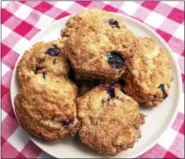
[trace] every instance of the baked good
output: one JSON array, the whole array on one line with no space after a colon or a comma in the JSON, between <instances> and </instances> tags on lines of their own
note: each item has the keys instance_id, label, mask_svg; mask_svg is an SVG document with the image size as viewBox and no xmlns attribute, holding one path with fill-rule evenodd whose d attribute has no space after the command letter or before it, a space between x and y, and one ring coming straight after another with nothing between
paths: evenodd
<instances>
[{"instance_id":1,"label":"baked good","mask_svg":"<svg viewBox=\"0 0 185 159\"><path fill-rule=\"evenodd\" d=\"M123 23L118 17L108 12L97 9L89 9L78 14L74 16L67 22L66 27L62 32L62 38L66 38L66 44L64 47L64 53L68 56L75 71L78 79L93 79L114 80L118 79L123 73L125 69L125 62L130 54L132 53L132 49L135 42L135 37L132 33Z\"/></svg>"},{"instance_id":2,"label":"baked good","mask_svg":"<svg viewBox=\"0 0 185 159\"><path fill-rule=\"evenodd\" d=\"M63 49L63 44L62 40L54 40L56 41L44 42L40 42L35 44L31 49L27 50L18 64L17 69L17 73L19 85L21 86L28 82L29 81L31 77L35 76L37 74L44 74L49 72L56 76L60 77L61 76L67 76L69 70L68 61L67 57L63 54L62 47Z\"/></svg>"},{"instance_id":3,"label":"baked good","mask_svg":"<svg viewBox=\"0 0 185 159\"><path fill-rule=\"evenodd\" d=\"M144 115L140 112L138 103L128 96L121 91L119 86L107 85L101 85L96 87L82 96L77 99L78 116L81 123L81 128L78 133L82 143L87 145L98 152L107 155L115 155L121 151L126 150L133 147L135 143L140 136L140 127L144 122Z\"/></svg>"},{"instance_id":4,"label":"baked good","mask_svg":"<svg viewBox=\"0 0 185 159\"><path fill-rule=\"evenodd\" d=\"M125 79L125 84L124 89L125 93L133 97L138 102L150 107L156 106L167 97L169 93L170 85L172 78L171 64L169 56L167 54L164 49L159 47L156 41L151 38L147 37L141 37L139 38L138 39L138 44L134 50L135 50L132 57L126 61L127 68L126 72L123 77L124 81Z\"/></svg>"},{"instance_id":5,"label":"baked good","mask_svg":"<svg viewBox=\"0 0 185 159\"><path fill-rule=\"evenodd\" d=\"M44 77L42 74L37 74L26 83L22 87L20 91L14 100L16 116L22 127L31 135L35 137L49 141L58 141L66 135L71 135L76 133L80 126L76 116L76 102L77 90L76 86L64 77L57 77L50 73L46 73Z\"/></svg>"}]
</instances>

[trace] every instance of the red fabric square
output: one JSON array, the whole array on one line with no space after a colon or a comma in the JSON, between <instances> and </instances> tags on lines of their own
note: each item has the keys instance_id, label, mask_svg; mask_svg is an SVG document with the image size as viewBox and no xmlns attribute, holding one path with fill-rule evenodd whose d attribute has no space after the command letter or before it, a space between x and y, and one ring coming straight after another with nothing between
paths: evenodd
<instances>
[{"instance_id":1,"label":"red fabric square","mask_svg":"<svg viewBox=\"0 0 185 159\"><path fill-rule=\"evenodd\" d=\"M102 9L104 10L112 12L117 12L119 10L109 5L107 5Z\"/></svg>"},{"instance_id":2,"label":"red fabric square","mask_svg":"<svg viewBox=\"0 0 185 159\"><path fill-rule=\"evenodd\" d=\"M158 29L155 31L159 34L160 34L161 37L167 42L168 42L168 40L173 36L159 29Z\"/></svg>"},{"instance_id":3,"label":"red fabric square","mask_svg":"<svg viewBox=\"0 0 185 159\"><path fill-rule=\"evenodd\" d=\"M46 2L42 2L37 6L36 5L35 9L43 13L44 13L53 7L52 6L52 5Z\"/></svg>"},{"instance_id":4,"label":"red fabric square","mask_svg":"<svg viewBox=\"0 0 185 159\"><path fill-rule=\"evenodd\" d=\"M1 44L1 51L2 59L11 49L9 47L2 43Z\"/></svg>"},{"instance_id":5,"label":"red fabric square","mask_svg":"<svg viewBox=\"0 0 185 159\"><path fill-rule=\"evenodd\" d=\"M3 145L6 141L1 135L1 146L3 146Z\"/></svg>"},{"instance_id":6,"label":"red fabric square","mask_svg":"<svg viewBox=\"0 0 185 159\"><path fill-rule=\"evenodd\" d=\"M1 94L2 92L1 97L2 97L8 93L9 91L9 89L8 89L2 85L1 86Z\"/></svg>"},{"instance_id":7,"label":"red fabric square","mask_svg":"<svg viewBox=\"0 0 185 159\"><path fill-rule=\"evenodd\" d=\"M183 74L181 74L182 82L183 83L184 83L185 75Z\"/></svg>"},{"instance_id":8,"label":"red fabric square","mask_svg":"<svg viewBox=\"0 0 185 159\"><path fill-rule=\"evenodd\" d=\"M176 8L174 8L170 13L168 16L169 19L170 17L170 19L175 21L179 23L182 23L184 20L184 11L180 10Z\"/></svg>"},{"instance_id":9,"label":"red fabric square","mask_svg":"<svg viewBox=\"0 0 185 159\"><path fill-rule=\"evenodd\" d=\"M1 17L1 22L2 24L9 19L12 15L12 13L11 13L5 9L3 8L1 11L2 16Z\"/></svg>"},{"instance_id":10,"label":"red fabric square","mask_svg":"<svg viewBox=\"0 0 185 159\"><path fill-rule=\"evenodd\" d=\"M7 142L6 141L2 147L2 152L1 157L4 158L16 158L16 157L19 153L14 147L10 145L11 144Z\"/></svg>"},{"instance_id":11,"label":"red fabric square","mask_svg":"<svg viewBox=\"0 0 185 159\"><path fill-rule=\"evenodd\" d=\"M181 56L185 56L185 52L183 51L181 55Z\"/></svg>"},{"instance_id":12,"label":"red fabric square","mask_svg":"<svg viewBox=\"0 0 185 159\"><path fill-rule=\"evenodd\" d=\"M57 15L56 19L64 18L63 17L70 15L69 13L64 11L65 12L62 12L58 17Z\"/></svg>"},{"instance_id":13,"label":"red fabric square","mask_svg":"<svg viewBox=\"0 0 185 159\"><path fill-rule=\"evenodd\" d=\"M179 132L184 135L184 122L179 131Z\"/></svg>"},{"instance_id":14,"label":"red fabric square","mask_svg":"<svg viewBox=\"0 0 185 159\"><path fill-rule=\"evenodd\" d=\"M179 158L173 154L172 153L168 151L165 155L164 158L174 158L172 159L177 158Z\"/></svg>"},{"instance_id":15,"label":"red fabric square","mask_svg":"<svg viewBox=\"0 0 185 159\"><path fill-rule=\"evenodd\" d=\"M157 1L146 1L142 3L142 7L143 6L151 10L152 10L157 6L159 2Z\"/></svg>"},{"instance_id":16,"label":"red fabric square","mask_svg":"<svg viewBox=\"0 0 185 159\"><path fill-rule=\"evenodd\" d=\"M79 1L75 2L77 3L85 7L86 7L92 2L88 1Z\"/></svg>"},{"instance_id":17,"label":"red fabric square","mask_svg":"<svg viewBox=\"0 0 185 159\"><path fill-rule=\"evenodd\" d=\"M24 36L34 27L28 23L24 21L19 25L18 25L17 29L16 27L14 31L18 33L23 36Z\"/></svg>"},{"instance_id":18,"label":"red fabric square","mask_svg":"<svg viewBox=\"0 0 185 159\"><path fill-rule=\"evenodd\" d=\"M19 158L23 159L21 158L25 159L25 156L21 153L19 153L16 158L21 159Z\"/></svg>"}]
</instances>

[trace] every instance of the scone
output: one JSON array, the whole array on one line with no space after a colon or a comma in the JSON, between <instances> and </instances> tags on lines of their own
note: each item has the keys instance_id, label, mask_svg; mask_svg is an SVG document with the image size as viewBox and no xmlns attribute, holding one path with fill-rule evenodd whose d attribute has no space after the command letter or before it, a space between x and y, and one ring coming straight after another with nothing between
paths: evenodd
<instances>
[{"instance_id":1,"label":"scone","mask_svg":"<svg viewBox=\"0 0 185 159\"><path fill-rule=\"evenodd\" d=\"M125 93L131 96L137 101L147 106L152 107L157 105L167 97L169 93L170 84L172 79L172 75L170 58L169 57L163 48L161 48L158 46L156 41L151 38L145 37L141 37L137 39L139 44L135 49L135 52L132 57L126 61L127 69L126 73L124 75L123 79L125 80L125 84L124 89Z\"/></svg>"},{"instance_id":2,"label":"scone","mask_svg":"<svg viewBox=\"0 0 185 159\"><path fill-rule=\"evenodd\" d=\"M115 155L121 151L126 150L133 147L135 143L140 136L140 127L144 122L144 115L140 112L138 103L130 97L126 95L120 90L119 86L114 86L100 85L85 94L77 99L78 116L81 121L81 128L78 134L82 142L98 152L105 155Z\"/></svg>"},{"instance_id":3,"label":"scone","mask_svg":"<svg viewBox=\"0 0 185 159\"><path fill-rule=\"evenodd\" d=\"M132 49L135 44L135 37L129 29L123 24L122 20L108 12L97 9L91 9L82 12L76 15L69 20L64 31L62 31L62 38L66 38L66 44L64 47L64 51L69 58L76 73L78 79L93 79L114 80L118 79L123 73L125 69L125 62L130 54L132 53Z\"/></svg>"},{"instance_id":4,"label":"scone","mask_svg":"<svg viewBox=\"0 0 185 159\"><path fill-rule=\"evenodd\" d=\"M62 50L63 46L62 40L54 40L56 41L44 42L40 42L36 44L30 49L26 51L19 63L17 67L17 71L18 81L21 87L25 83L30 80L29 79L37 74L43 74L43 77L46 73L50 73L49 72L58 77L67 75L69 70L68 61Z\"/></svg>"},{"instance_id":5,"label":"scone","mask_svg":"<svg viewBox=\"0 0 185 159\"><path fill-rule=\"evenodd\" d=\"M15 106L15 110L17 118L23 128L31 135L35 137L49 141L57 141L61 139L66 135L70 135L75 134L79 127L80 126L76 116L76 102L77 90L76 86L69 81L63 77L57 77L49 73L44 76L42 74L38 74L29 80L26 84L22 86L21 90L15 98L14 102Z\"/></svg>"}]
</instances>

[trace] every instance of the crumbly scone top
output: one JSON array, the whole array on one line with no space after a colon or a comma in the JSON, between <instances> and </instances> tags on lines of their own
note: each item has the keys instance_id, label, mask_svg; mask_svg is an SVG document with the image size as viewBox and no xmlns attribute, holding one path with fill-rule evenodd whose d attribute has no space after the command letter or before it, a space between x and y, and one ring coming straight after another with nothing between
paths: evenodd
<instances>
[{"instance_id":1,"label":"crumbly scone top","mask_svg":"<svg viewBox=\"0 0 185 159\"><path fill-rule=\"evenodd\" d=\"M139 129L140 125L144 122L144 117L142 113L140 113L138 103L128 96L121 92L119 87L102 86L98 86L77 99L78 115L79 119L81 119L82 128L79 132L79 135L83 143L87 144L87 145L101 153L110 155L114 155L123 150L133 147L134 143L138 139L140 135L140 131Z\"/></svg>"}]
</instances>

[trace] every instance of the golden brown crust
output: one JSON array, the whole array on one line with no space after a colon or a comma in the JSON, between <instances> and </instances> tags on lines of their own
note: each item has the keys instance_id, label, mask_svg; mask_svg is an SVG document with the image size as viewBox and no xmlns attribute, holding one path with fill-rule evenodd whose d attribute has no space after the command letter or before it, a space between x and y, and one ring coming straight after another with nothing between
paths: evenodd
<instances>
[{"instance_id":1,"label":"golden brown crust","mask_svg":"<svg viewBox=\"0 0 185 159\"><path fill-rule=\"evenodd\" d=\"M49 73L43 78L42 74L38 74L31 78L27 83L23 85L20 91L16 97L14 101L15 105L15 109L17 118L20 123L25 130L30 133L30 135L46 140L51 141L57 141L66 135L73 134L77 131L79 127L79 123L76 117L76 101L75 101L77 94L77 90L76 86L69 81L63 77L58 78L53 75Z\"/></svg>"},{"instance_id":2,"label":"golden brown crust","mask_svg":"<svg viewBox=\"0 0 185 159\"><path fill-rule=\"evenodd\" d=\"M170 85L172 78L171 64L170 59L165 50L161 48L157 45L156 41L151 38L143 37L145 38L138 38L138 44L135 49L135 52L132 57L126 61L127 69L127 70L123 77L126 83L125 87L124 88L125 93L126 93L131 96L140 103L142 103L146 105L151 107L156 106L168 95L169 91ZM164 91L163 89L162 87L164 87Z\"/></svg>"},{"instance_id":3,"label":"golden brown crust","mask_svg":"<svg viewBox=\"0 0 185 159\"><path fill-rule=\"evenodd\" d=\"M100 153L108 155L115 155L121 151L126 150L133 147L135 142L139 138L140 134L140 125L144 123L144 115L139 111L139 107L138 103L128 96L121 92L119 87L117 86L114 87L115 97L111 97L107 92L110 86L101 85L96 87L82 96L77 99L78 116L81 121L82 126L79 132L79 136L82 142L95 150Z\"/></svg>"},{"instance_id":4,"label":"golden brown crust","mask_svg":"<svg viewBox=\"0 0 185 159\"><path fill-rule=\"evenodd\" d=\"M120 68L111 67L109 63L108 64L107 54L113 51L117 51L122 58L126 58L127 54L125 53L131 52L132 46L135 40L135 38L131 31L126 27L118 17L113 15L110 13L97 9L91 9L80 13L71 18L67 23L66 28L62 33L62 37L67 37L65 48L66 47L65 51L71 62L73 67L75 70L79 79L95 79L95 78L99 79L114 80L119 78L123 74L125 67L124 65ZM119 27L109 25L109 20L114 20L115 24L117 22Z\"/></svg>"},{"instance_id":5,"label":"golden brown crust","mask_svg":"<svg viewBox=\"0 0 185 159\"><path fill-rule=\"evenodd\" d=\"M32 48L26 51L19 63L17 67L17 74L19 85L21 86L28 82L29 81L31 77L35 76L36 67L40 67L41 69L36 73L47 73L49 72L59 77L61 76L65 76L68 74L69 70L68 61L62 50L63 49L63 45L62 40L54 40L56 41L44 42L40 42L34 45L33 46ZM55 46L56 45L60 50L60 54L57 56L50 56L50 55L46 53L48 49L54 48Z\"/></svg>"}]
</instances>

